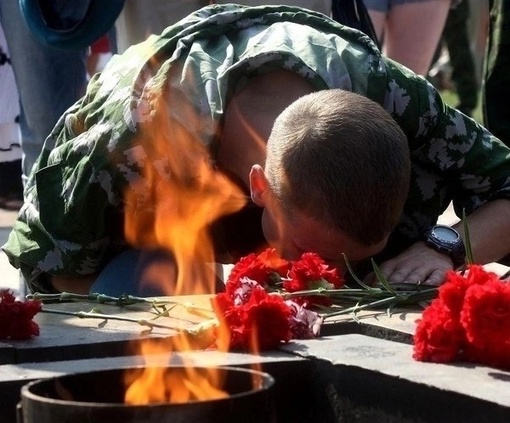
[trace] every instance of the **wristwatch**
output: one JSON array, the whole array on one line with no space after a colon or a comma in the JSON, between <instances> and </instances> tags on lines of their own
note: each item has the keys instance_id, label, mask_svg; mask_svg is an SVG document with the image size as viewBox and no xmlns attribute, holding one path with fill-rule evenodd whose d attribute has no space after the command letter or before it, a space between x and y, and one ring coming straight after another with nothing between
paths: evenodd
<instances>
[{"instance_id":1,"label":"wristwatch","mask_svg":"<svg viewBox=\"0 0 510 423\"><path fill-rule=\"evenodd\" d=\"M463 241L459 233L454 229L445 225L434 225L426 234L425 241L428 246L441 253L448 255L451 259L455 269L465 264L466 252Z\"/></svg>"}]
</instances>

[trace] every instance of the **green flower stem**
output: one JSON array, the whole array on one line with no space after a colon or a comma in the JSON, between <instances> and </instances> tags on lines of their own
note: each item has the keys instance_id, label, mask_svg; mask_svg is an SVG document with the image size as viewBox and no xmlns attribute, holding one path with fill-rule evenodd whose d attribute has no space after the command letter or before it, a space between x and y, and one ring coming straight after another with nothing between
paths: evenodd
<instances>
[{"instance_id":1,"label":"green flower stem","mask_svg":"<svg viewBox=\"0 0 510 423\"><path fill-rule=\"evenodd\" d=\"M319 314L324 319L340 315L354 313L367 308L375 308L379 307L383 305L391 305L395 300L395 298L389 297L390 298L385 298L374 302L357 305L333 312Z\"/></svg>"},{"instance_id":2,"label":"green flower stem","mask_svg":"<svg viewBox=\"0 0 510 423\"><path fill-rule=\"evenodd\" d=\"M462 222L464 233L464 243L466 251L466 260L468 264L474 264L473 254L471 245L470 238L469 228L466 215L465 213L465 209L463 209L462 214Z\"/></svg>"},{"instance_id":3,"label":"green flower stem","mask_svg":"<svg viewBox=\"0 0 510 423\"><path fill-rule=\"evenodd\" d=\"M278 292L284 299L290 299L295 297L318 296L323 296L335 299L345 299L347 302L353 300L358 302L366 298L373 298L375 299L388 298L396 300L422 297L425 299L432 299L437 291L437 287L423 289L391 292L386 291L379 288L361 289L351 289L347 288L333 289L323 289L305 290L288 293Z\"/></svg>"},{"instance_id":4,"label":"green flower stem","mask_svg":"<svg viewBox=\"0 0 510 423\"><path fill-rule=\"evenodd\" d=\"M139 303L149 303L155 305L178 304L174 301L167 300L156 298L147 298L128 295L123 295L119 297L110 296L98 293L93 293L84 295L65 292L57 294L45 294L36 292L32 294L27 295L27 299L38 300L45 302L64 302L81 301L96 302L102 304L111 304L119 306L124 306Z\"/></svg>"},{"instance_id":5,"label":"green flower stem","mask_svg":"<svg viewBox=\"0 0 510 423\"><path fill-rule=\"evenodd\" d=\"M184 329L177 327L168 325L164 325L152 322L146 319L138 319L132 318L116 315L112 315L100 313L93 312L86 312L82 311L74 312L52 309L50 309L43 307L41 311L45 313L64 315L72 316L84 319L88 318L93 319L112 320L129 322L136 323L143 326L146 326L152 329L155 328L160 328L169 329L177 331L181 331Z\"/></svg>"},{"instance_id":6,"label":"green flower stem","mask_svg":"<svg viewBox=\"0 0 510 423\"><path fill-rule=\"evenodd\" d=\"M90 302L102 304L108 304L122 307L140 303L151 304L153 311L160 316L168 316L170 311L177 306L183 307L187 312L204 317L210 317L214 312L210 309L196 306L190 302L180 302L158 298L147 298L128 295L124 295L117 297L96 293L84 295L65 292L58 294L45 294L37 293L27 295L26 299L39 300L44 303L67 302ZM164 306L171 306L169 309Z\"/></svg>"},{"instance_id":7,"label":"green flower stem","mask_svg":"<svg viewBox=\"0 0 510 423\"><path fill-rule=\"evenodd\" d=\"M318 296L328 297L335 301L335 306L326 308L322 307L323 309L328 310L320 314L324 319L335 316L354 313L364 309L372 308L376 309L386 305L390 309L400 306L405 306L418 305L430 301L436 297L437 293L437 287L425 288L421 287L419 290L397 291L388 291L378 288L368 288L355 289L343 288L330 290L326 289L306 290L289 293L279 293L285 299L289 299L295 297ZM355 305L339 310L336 308L341 306L340 301L344 303L355 303ZM334 312L329 310L335 309Z\"/></svg>"},{"instance_id":8,"label":"green flower stem","mask_svg":"<svg viewBox=\"0 0 510 423\"><path fill-rule=\"evenodd\" d=\"M38 300L44 303L71 302L89 302L101 304L107 304L122 307L142 303L151 305L152 312L155 314L154 320L161 317L169 317L171 311L177 306L182 307L188 312L203 317L209 317L215 313L210 309L198 307L188 301L184 303L165 299L155 298L147 298L128 295L124 295L117 297L97 293L93 293L85 295L64 292L59 294L51 294L35 293L27 295L27 299ZM123 316L106 314L93 311L89 312L81 311L74 312L61 310L51 309L43 307L42 312L55 314L68 315L80 318L88 318L123 321L136 323L151 328L161 328L179 331L183 331L183 329L178 327L160 324L154 322L146 319L137 319ZM189 330L184 331L188 333L193 333Z\"/></svg>"},{"instance_id":9,"label":"green flower stem","mask_svg":"<svg viewBox=\"0 0 510 423\"><path fill-rule=\"evenodd\" d=\"M397 306L413 305L417 305L424 301L430 301L437 295L437 288L431 288L418 292L410 291L406 293L398 293L394 295L374 301L362 304L357 304L351 307L345 308L341 310L320 314L325 318L344 314L355 313L358 311L369 308L378 308L384 305L393 308Z\"/></svg>"},{"instance_id":10,"label":"green flower stem","mask_svg":"<svg viewBox=\"0 0 510 423\"><path fill-rule=\"evenodd\" d=\"M331 289L318 288L318 289L296 291L292 292L278 292L278 294L283 296L286 300L294 297L311 296L318 296L337 297L346 298L351 295L357 298L362 297L374 296L381 295L386 295L386 291L378 288L362 289L355 288L353 289L349 288Z\"/></svg>"}]
</instances>

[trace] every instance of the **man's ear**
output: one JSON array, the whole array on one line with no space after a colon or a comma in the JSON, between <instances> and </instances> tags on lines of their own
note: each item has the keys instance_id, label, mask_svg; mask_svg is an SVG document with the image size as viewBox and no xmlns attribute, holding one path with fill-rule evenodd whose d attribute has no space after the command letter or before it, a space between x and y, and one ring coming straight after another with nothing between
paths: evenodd
<instances>
[{"instance_id":1,"label":"man's ear","mask_svg":"<svg viewBox=\"0 0 510 423\"><path fill-rule=\"evenodd\" d=\"M265 200L269 187L263 168L260 165L256 164L252 166L249 176L251 198L253 202L257 205L261 207L265 207Z\"/></svg>"}]
</instances>

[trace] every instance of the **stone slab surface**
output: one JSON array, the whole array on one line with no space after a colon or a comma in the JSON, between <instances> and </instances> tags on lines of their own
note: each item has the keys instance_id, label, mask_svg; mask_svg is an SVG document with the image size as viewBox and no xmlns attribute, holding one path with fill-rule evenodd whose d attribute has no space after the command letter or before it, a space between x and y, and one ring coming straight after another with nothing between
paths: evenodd
<instances>
[{"instance_id":1,"label":"stone slab surface","mask_svg":"<svg viewBox=\"0 0 510 423\"><path fill-rule=\"evenodd\" d=\"M477 419L477 423L484 421L510 421L510 373L484 367L464 364L441 365L413 361L411 341L420 312L415 310L398 310L388 314L385 310L375 311L366 310L358 313L356 323L350 315L340 316L323 327L323 337L311 340L294 341L282 347L275 362L275 355L223 355L210 351L190 352L188 356L205 365L261 363L276 362L270 370L288 379L287 361L297 359L311 363L313 371L308 368L308 380L303 373L301 385L316 384L323 400L327 399L328 416L321 422L340 421L342 415L330 410L341 409L366 410L361 414L371 421L419 422L419 416L427 416L423 421L438 423L439 416L430 413L425 405L430 397L436 404L431 410L443 410L445 401L454 410L483 410L490 420ZM5 392L11 392L11 404L19 395L19 388L28 381L78 371L90 371L145 363L134 351L143 339L158 339L168 352L176 350L164 343L175 338L176 330L156 328L149 334L137 323L109 320L103 327L97 319L81 319L75 316L41 313L35 318L41 326L41 335L29 341L0 344L0 388ZM185 307L176 306L168 317L157 319L159 323L182 328L203 321L207 312L194 313ZM149 313L150 305L140 304L122 308L109 305L98 305L102 312L148 319L155 315ZM173 301L206 310L210 307L210 296L172 297ZM49 304L44 307L67 311L86 311L97 305L80 302L76 303ZM405 409L402 397L408 395L414 410ZM171 359L166 354L162 360L181 360L175 352ZM371 404L364 404L364 397L371 398ZM389 400L396 401L398 405L387 405ZM509 418L501 420L500 414Z\"/></svg>"},{"instance_id":2,"label":"stone slab surface","mask_svg":"<svg viewBox=\"0 0 510 423\"><path fill-rule=\"evenodd\" d=\"M356 334L350 335L324 337L313 340L299 340L282 347L283 350L316 362L331 385L335 387L335 394L338 398L339 407L355 409L345 421L374 421L454 423L510 422L510 372L467 363L441 364L417 362L412 357L412 345ZM367 418L359 420L353 415L363 415Z\"/></svg>"},{"instance_id":3,"label":"stone slab surface","mask_svg":"<svg viewBox=\"0 0 510 423\"><path fill-rule=\"evenodd\" d=\"M172 297L172 301L177 305L169 311L168 316L155 319L156 315L150 312L151 304L136 304L124 307L111 305L80 302L45 304L43 308L64 312L100 312L107 315L120 316L136 319L145 319L169 328L154 328L149 332L147 327L134 322L119 321L111 319L83 318L67 315L39 312L33 320L40 326L40 335L26 341L4 341L0 343L0 364L47 361L55 361L84 358L128 355L135 350L137 342L147 338L170 338L180 329L188 328L205 320L204 315L190 312L182 304L206 310L210 309L209 296L188 296L184 297ZM169 310L171 305L166 306Z\"/></svg>"},{"instance_id":4,"label":"stone slab surface","mask_svg":"<svg viewBox=\"0 0 510 423\"><path fill-rule=\"evenodd\" d=\"M54 377L77 372L90 372L143 365L163 366L167 365L228 366L253 367L270 373L276 379L277 389L275 395L279 404L280 422L298 423L368 422L387 423L457 423L502 423L510 421L510 373L484 367L458 364L446 365L416 362L412 358L412 346L357 334L325 337L307 341L293 341L277 351L260 354L222 353L215 351L198 351L182 353L152 355L149 365L142 356L111 357L68 361L10 364L0 366L0 388L3 400L0 421L13 412L21 387L29 381Z\"/></svg>"},{"instance_id":5,"label":"stone slab surface","mask_svg":"<svg viewBox=\"0 0 510 423\"><path fill-rule=\"evenodd\" d=\"M442 364L418 362L412 358L412 346L357 334L350 335L323 337L312 340L297 340L282 347L283 351L290 352L304 358L325 360L336 366L348 366L361 368L373 372L381 373L434 387L446 391L453 391L486 401L497 403L510 408L510 373L492 368L465 363L455 364Z\"/></svg>"},{"instance_id":6,"label":"stone slab surface","mask_svg":"<svg viewBox=\"0 0 510 423\"><path fill-rule=\"evenodd\" d=\"M155 328L149 333L146 327L134 322L85 318L74 316L39 312L34 319L40 326L40 335L27 341L0 341L0 364L46 361L57 361L73 359L128 355L134 351L138 342L146 338L169 338L176 334L178 329L190 328L196 324L213 317L209 294L196 296L166 297L177 305L170 310L167 317L161 317L155 320L149 304L137 304L124 307L83 302L76 302L45 304L43 309L64 312L89 312L94 310L107 315L128 317L132 319L143 319L169 327L167 328ZM357 314L357 322L354 322L351 315L340 316L327 322L323 327L323 334L332 334L359 333L386 339L410 343L416 320L420 315L419 311L395 311L390 315L384 310L378 311L362 311ZM166 305L168 310L172 305Z\"/></svg>"}]
</instances>

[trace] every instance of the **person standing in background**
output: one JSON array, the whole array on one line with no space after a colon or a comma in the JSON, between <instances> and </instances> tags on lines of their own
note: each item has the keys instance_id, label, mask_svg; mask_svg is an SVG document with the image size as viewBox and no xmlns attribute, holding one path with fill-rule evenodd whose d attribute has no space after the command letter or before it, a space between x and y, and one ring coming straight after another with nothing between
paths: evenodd
<instances>
[{"instance_id":1,"label":"person standing in background","mask_svg":"<svg viewBox=\"0 0 510 423\"><path fill-rule=\"evenodd\" d=\"M409 68L419 75L426 76L432 63L433 58L443 30L452 1L448 0L364 0L367 9L379 41L382 46L383 54Z\"/></svg>"},{"instance_id":2,"label":"person standing in background","mask_svg":"<svg viewBox=\"0 0 510 423\"><path fill-rule=\"evenodd\" d=\"M452 80L455 85L455 89L459 98L459 102L455 107L466 115L471 116L478 103L479 83L475 66L475 62L468 33L468 23L470 15L469 1L464 0L450 10L443 33L443 39L446 44L452 68Z\"/></svg>"},{"instance_id":3,"label":"person standing in background","mask_svg":"<svg viewBox=\"0 0 510 423\"><path fill-rule=\"evenodd\" d=\"M450 9L440 42L436 51L434 63L428 75L429 80L440 90L454 90L458 97L458 102L455 106L458 110L471 117L478 104L478 99L481 82L480 71L477 66L472 45L474 41L470 31L471 27L475 25L480 26L485 13L480 16L478 9L474 11L478 15L472 15L469 0L464 0Z\"/></svg>"},{"instance_id":4,"label":"person standing in background","mask_svg":"<svg viewBox=\"0 0 510 423\"><path fill-rule=\"evenodd\" d=\"M87 81L86 64L87 49L67 50L52 47L37 40L26 25L22 15L19 0L0 0L0 18L10 50L12 66L21 101L20 119L21 137L21 143L23 154L23 177L27 177L41 150L44 141L53 128L59 118L66 109L77 101L84 93ZM81 2L73 2L74 6Z\"/></svg>"},{"instance_id":5,"label":"person standing in background","mask_svg":"<svg viewBox=\"0 0 510 423\"><path fill-rule=\"evenodd\" d=\"M484 125L507 145L510 146L510 109L507 103L510 97L510 0L489 0L490 11L490 15L488 41L486 52L483 96L484 118Z\"/></svg>"},{"instance_id":6,"label":"person standing in background","mask_svg":"<svg viewBox=\"0 0 510 423\"><path fill-rule=\"evenodd\" d=\"M123 53L129 46L143 42L150 34L160 34L165 28L204 6L210 4L209 0L181 0L177 1L159 0L126 0L123 8L115 23L117 34L118 52Z\"/></svg>"},{"instance_id":7,"label":"person standing in background","mask_svg":"<svg viewBox=\"0 0 510 423\"><path fill-rule=\"evenodd\" d=\"M241 4L247 6L276 5L281 4L291 6L295 6L304 8L322 13L329 16L332 8L332 3L336 0L298 0L276 1L250 0L240 0L235 3ZM227 0L216 0L211 3L223 4L232 3ZM341 4L343 0L340 0ZM343 1L344 3L348 2Z\"/></svg>"},{"instance_id":8,"label":"person standing in background","mask_svg":"<svg viewBox=\"0 0 510 423\"><path fill-rule=\"evenodd\" d=\"M113 54L117 54L116 39L116 33L114 25L109 32L101 37L90 45L87 57L87 67L88 79L92 78L95 73L102 71Z\"/></svg>"},{"instance_id":9,"label":"person standing in background","mask_svg":"<svg viewBox=\"0 0 510 423\"><path fill-rule=\"evenodd\" d=\"M164 29L197 10L209 4L224 4L233 2L226 0L181 0L177 2L165 0L126 0L123 8L115 24L117 32L118 48L118 52L122 53L130 46L145 41L150 34L160 34ZM284 2L274 1L248 0L239 0L234 3L251 6L278 4L282 4L302 7L323 13L327 15L331 14L331 0L289 0Z\"/></svg>"},{"instance_id":10,"label":"person standing in background","mask_svg":"<svg viewBox=\"0 0 510 423\"><path fill-rule=\"evenodd\" d=\"M21 161L22 156L20 142L19 126L17 122L19 115L19 97L12 69L9 51L1 24L0 25L0 208L11 210L17 210L21 207L23 198L22 194Z\"/></svg>"}]
</instances>

